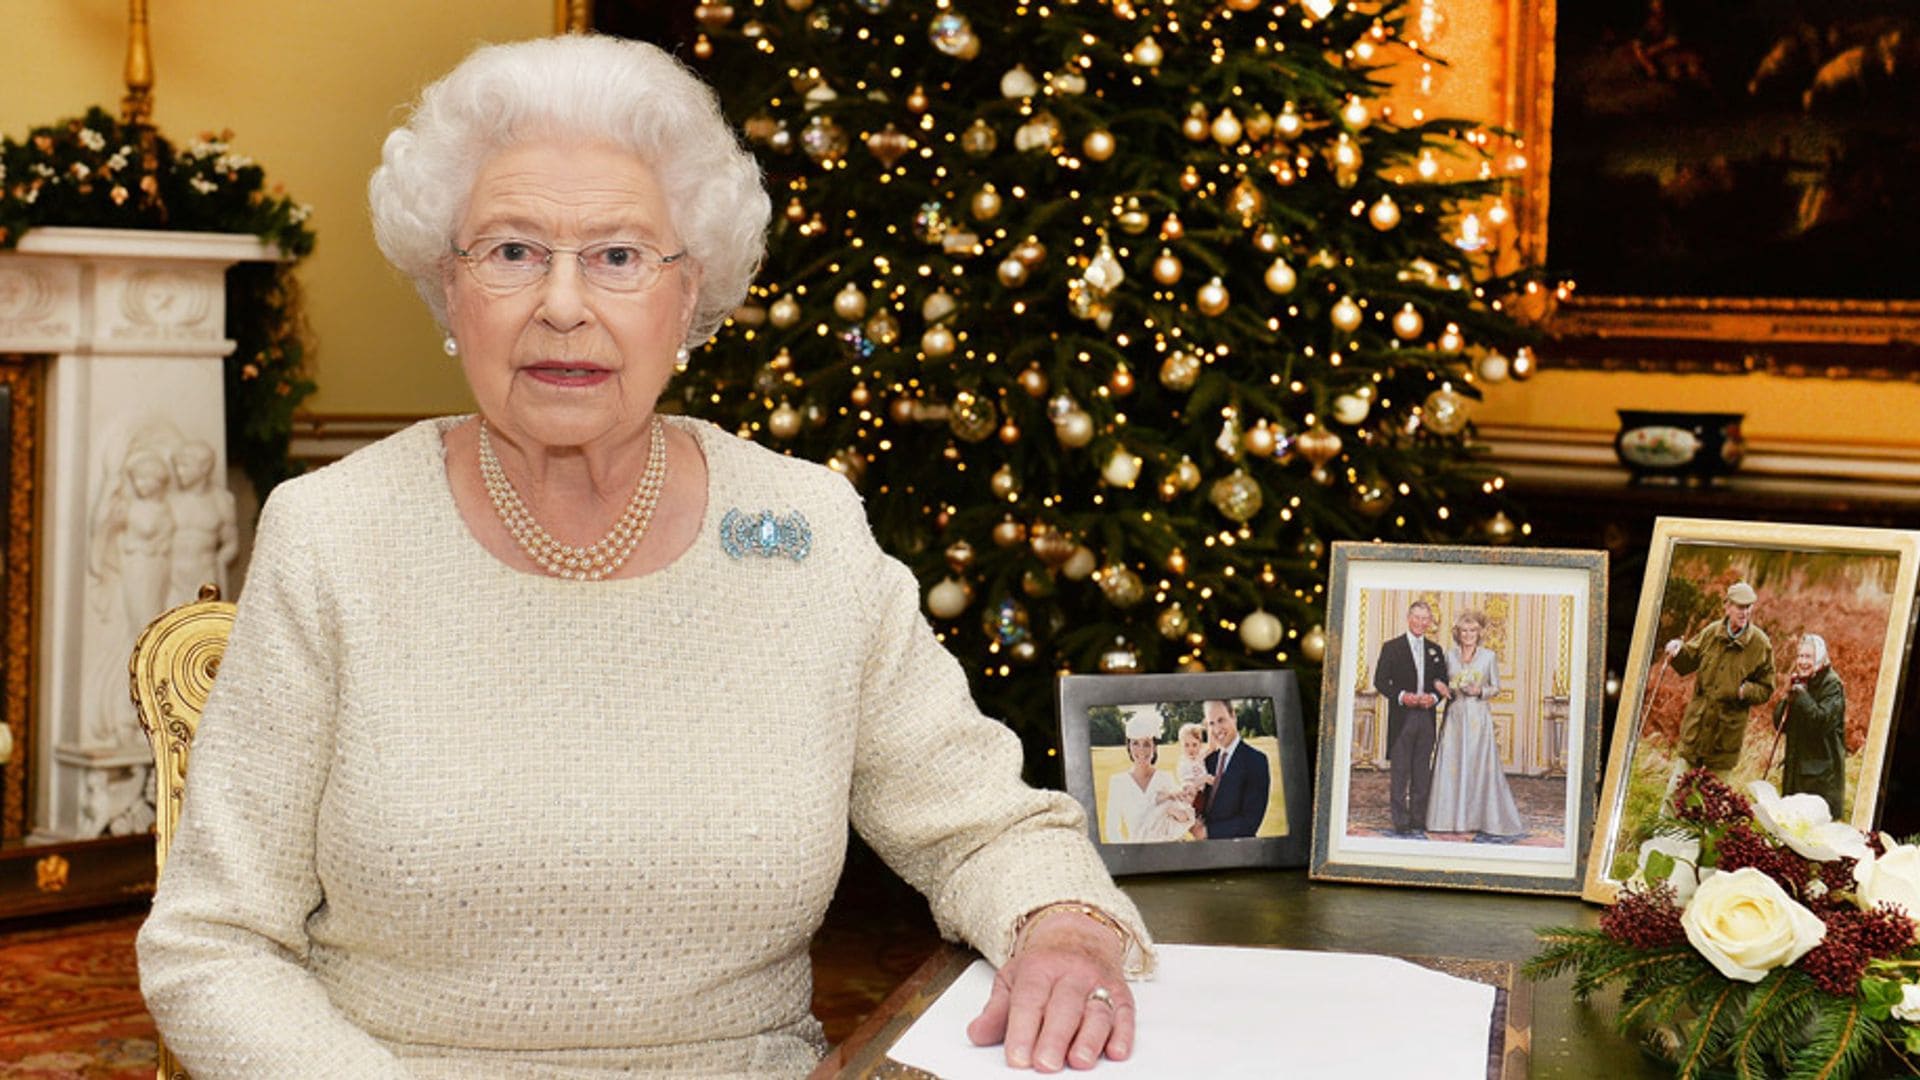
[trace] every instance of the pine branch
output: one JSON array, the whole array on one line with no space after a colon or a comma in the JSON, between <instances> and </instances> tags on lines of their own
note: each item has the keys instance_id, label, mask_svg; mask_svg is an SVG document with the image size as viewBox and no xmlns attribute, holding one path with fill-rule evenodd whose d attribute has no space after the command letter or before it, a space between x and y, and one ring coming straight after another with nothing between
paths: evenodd
<instances>
[{"instance_id":1,"label":"pine branch","mask_svg":"<svg viewBox=\"0 0 1920 1080\"><path fill-rule=\"evenodd\" d=\"M1765 1080L1774 1074L1774 1065L1789 1056L1794 1038L1801 1031L1814 1004L1814 988L1807 979L1788 969L1778 969L1757 985L1749 1002L1745 1022L1733 1050L1732 1059L1740 1080ZM1769 1061L1762 1054L1769 1049L1773 1051L1773 1060Z\"/></svg>"},{"instance_id":2,"label":"pine branch","mask_svg":"<svg viewBox=\"0 0 1920 1080\"><path fill-rule=\"evenodd\" d=\"M1686 1043L1677 1072L1678 1080L1692 1080L1719 1058L1738 1021L1741 1006L1752 988L1746 984L1724 980L1699 1016Z\"/></svg>"},{"instance_id":3,"label":"pine branch","mask_svg":"<svg viewBox=\"0 0 1920 1080\"><path fill-rule=\"evenodd\" d=\"M1787 1080L1852 1080L1871 1060L1874 1050L1881 1038L1880 1025L1865 1016L1858 1000L1822 996L1816 1004L1811 1041L1797 1054L1787 1075Z\"/></svg>"}]
</instances>

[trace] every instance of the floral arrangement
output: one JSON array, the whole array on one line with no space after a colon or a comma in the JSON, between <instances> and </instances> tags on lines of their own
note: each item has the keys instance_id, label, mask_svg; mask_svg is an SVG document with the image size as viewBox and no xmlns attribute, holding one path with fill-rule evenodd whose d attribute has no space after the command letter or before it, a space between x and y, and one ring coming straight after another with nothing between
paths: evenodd
<instances>
[{"instance_id":1,"label":"floral arrangement","mask_svg":"<svg viewBox=\"0 0 1920 1080\"><path fill-rule=\"evenodd\" d=\"M151 126L123 124L98 106L83 117L33 129L24 140L0 139L0 248L14 247L31 228L53 225L249 233L277 246L285 261L275 264L243 263L228 272L228 335L238 343L227 364L226 391L229 454L246 470L261 495L294 471L286 457L294 410L315 388L304 372L305 341L293 266L314 249L315 235L305 224L311 209L266 186L263 169L230 148L231 133L204 135L177 149Z\"/></svg>"},{"instance_id":2,"label":"floral arrangement","mask_svg":"<svg viewBox=\"0 0 1920 1080\"><path fill-rule=\"evenodd\" d=\"M1875 1066L1889 1055L1910 1073L1920 1052L1920 953L1915 917L1920 911L1920 847L1831 821L1825 801L1814 795L1782 796L1765 780L1749 785L1750 800L1704 769L1681 777L1655 837L1642 846L1638 868L1596 930L1563 927L1538 931L1544 947L1524 968L1536 980L1572 970L1577 1000L1616 983L1621 991L1619 1030L1647 1037L1649 1049L1674 1062L1682 1080L1722 1069L1744 1080L1778 1076L1841 1080L1882 1073Z\"/></svg>"}]
</instances>

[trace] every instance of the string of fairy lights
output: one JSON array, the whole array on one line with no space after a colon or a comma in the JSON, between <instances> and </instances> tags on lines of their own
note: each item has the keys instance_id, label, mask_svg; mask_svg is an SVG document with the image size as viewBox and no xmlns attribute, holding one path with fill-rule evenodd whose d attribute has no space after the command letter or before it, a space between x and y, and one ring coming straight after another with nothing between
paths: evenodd
<instances>
[{"instance_id":1,"label":"string of fairy lights","mask_svg":"<svg viewBox=\"0 0 1920 1080\"><path fill-rule=\"evenodd\" d=\"M694 46L780 192L770 259L750 299L708 352L686 392L690 407L726 420L747 436L827 462L863 488L879 537L923 576L927 611L978 673L1018 681L1023 672L1168 670L1319 660L1327 645L1320 615L1328 540L1373 537L1508 539L1521 530L1502 510L1501 479L1472 466L1464 439L1479 384L1530 375L1534 361L1508 302L1539 288L1505 272L1523 142L1382 99L1388 69L1414 68L1417 95L1431 92L1443 69L1425 44L1447 25L1438 0L1355 5L1335 0L1059 0L995 5L949 0L746 0L695 6L703 33Z\"/></svg>"}]
</instances>

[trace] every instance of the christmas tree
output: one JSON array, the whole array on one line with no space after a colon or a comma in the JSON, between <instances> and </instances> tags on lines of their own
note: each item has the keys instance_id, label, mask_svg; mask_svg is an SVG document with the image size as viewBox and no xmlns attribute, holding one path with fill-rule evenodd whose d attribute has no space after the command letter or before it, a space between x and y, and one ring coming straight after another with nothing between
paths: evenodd
<instances>
[{"instance_id":1,"label":"christmas tree","mask_svg":"<svg viewBox=\"0 0 1920 1080\"><path fill-rule=\"evenodd\" d=\"M1324 648L1325 545L1337 539L1501 540L1515 531L1492 472L1474 464L1467 413L1479 379L1505 376L1521 331L1501 307L1519 280L1494 277L1484 245L1506 215L1512 143L1471 123L1397 115L1382 103L1390 64L1431 62L1417 36L1434 2L1353 5L1335 0L1055 0L1045 3L879 0L745 0L698 4L695 52L765 165L780 210L756 293L680 385L685 407L777 448L829 463L861 488L880 543L916 569L934 625L970 671L979 700L1039 748L1054 741L1052 676L1065 671L1133 672L1295 666L1311 691Z\"/></svg>"}]
</instances>

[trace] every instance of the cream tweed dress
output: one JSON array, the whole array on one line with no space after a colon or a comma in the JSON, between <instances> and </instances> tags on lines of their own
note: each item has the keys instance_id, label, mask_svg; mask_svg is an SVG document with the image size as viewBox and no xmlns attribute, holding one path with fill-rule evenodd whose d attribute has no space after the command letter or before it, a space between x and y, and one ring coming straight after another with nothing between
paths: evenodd
<instances>
[{"instance_id":1,"label":"cream tweed dress","mask_svg":"<svg viewBox=\"0 0 1920 1080\"><path fill-rule=\"evenodd\" d=\"M650 1075L803 1076L824 1048L810 1003L809 945L841 871L848 821L930 901L941 930L1003 962L1019 915L1059 899L1096 903L1148 942L1136 911L1103 871L1073 800L1020 784L1018 739L974 708L961 671L921 618L914 578L873 542L855 491L838 476L682 418L708 460L710 498L699 538L675 563L645 577L585 584L515 572L477 545L457 512L444 470L444 420L424 422L276 490L265 511L232 640L194 748L181 827L139 946L142 987L161 1032L195 1078L592 1077ZM807 557L727 552L719 526L727 510L804 514L813 537Z\"/></svg>"}]
</instances>

